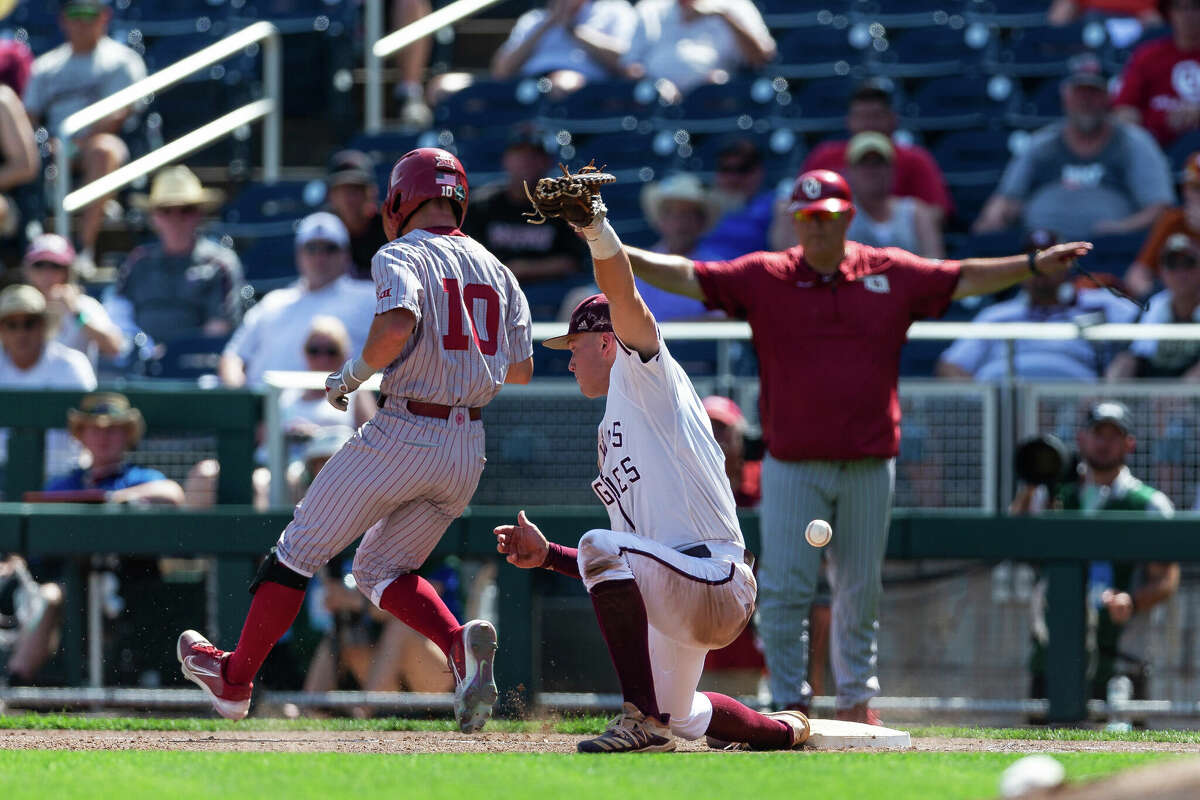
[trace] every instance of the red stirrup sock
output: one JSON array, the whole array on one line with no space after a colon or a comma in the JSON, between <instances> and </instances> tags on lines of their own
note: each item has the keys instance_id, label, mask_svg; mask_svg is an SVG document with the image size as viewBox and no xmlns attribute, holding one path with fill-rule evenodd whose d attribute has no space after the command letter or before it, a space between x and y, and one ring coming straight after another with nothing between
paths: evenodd
<instances>
[{"instance_id":1,"label":"red stirrup sock","mask_svg":"<svg viewBox=\"0 0 1200 800\"><path fill-rule=\"evenodd\" d=\"M284 586L276 582L264 581L256 589L251 606L245 621L237 647L229 656L224 669L224 680L236 684L245 684L252 681L276 642L285 634L294 621L303 603L305 591Z\"/></svg>"},{"instance_id":2,"label":"red stirrup sock","mask_svg":"<svg viewBox=\"0 0 1200 800\"><path fill-rule=\"evenodd\" d=\"M645 715L661 718L655 692L648 642L648 624L643 598L634 579L604 581L591 588L590 595L601 629L619 678L624 699L633 704Z\"/></svg>"},{"instance_id":3,"label":"red stirrup sock","mask_svg":"<svg viewBox=\"0 0 1200 800\"><path fill-rule=\"evenodd\" d=\"M705 735L724 741L748 743L753 750L777 750L791 748L792 730L786 723L766 716L749 708L731 697L713 692L702 692L712 702L713 714Z\"/></svg>"},{"instance_id":4,"label":"red stirrup sock","mask_svg":"<svg viewBox=\"0 0 1200 800\"><path fill-rule=\"evenodd\" d=\"M452 642L455 635L462 627L429 581L417 575L409 573L393 580L382 593L379 606L433 642L449 657Z\"/></svg>"}]
</instances>

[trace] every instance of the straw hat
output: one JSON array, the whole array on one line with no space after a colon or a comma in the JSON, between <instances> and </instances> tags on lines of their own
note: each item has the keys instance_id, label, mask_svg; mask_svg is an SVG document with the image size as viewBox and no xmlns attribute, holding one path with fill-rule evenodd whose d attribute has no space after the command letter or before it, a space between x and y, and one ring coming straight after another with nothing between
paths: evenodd
<instances>
[{"instance_id":1,"label":"straw hat","mask_svg":"<svg viewBox=\"0 0 1200 800\"><path fill-rule=\"evenodd\" d=\"M0 319L15 314L42 315L46 314L47 308L44 296L37 288L24 284L13 284L0 291Z\"/></svg>"},{"instance_id":2,"label":"straw hat","mask_svg":"<svg viewBox=\"0 0 1200 800\"><path fill-rule=\"evenodd\" d=\"M129 428L129 447L135 447L145 432L144 418L139 410L131 406L128 398L121 394L110 392L96 392L84 396L80 401L78 409L73 408L68 411L68 426L72 435L78 439L81 427L88 424L104 427L123 425Z\"/></svg>"},{"instance_id":3,"label":"straw hat","mask_svg":"<svg viewBox=\"0 0 1200 800\"><path fill-rule=\"evenodd\" d=\"M676 173L658 182L650 183L642 190L640 200L644 215L653 228L658 228L663 202L670 200L680 200L690 202L699 206L705 218L705 229L716 222L722 211L721 206L716 197L704 187L699 177L690 173Z\"/></svg>"},{"instance_id":4,"label":"straw hat","mask_svg":"<svg viewBox=\"0 0 1200 800\"><path fill-rule=\"evenodd\" d=\"M158 208L194 205L200 206L205 210L212 210L223 202L224 192L203 187L197 176L186 166L178 165L164 168L157 173L152 181L150 195L137 195L133 197L133 205L152 210Z\"/></svg>"}]
</instances>

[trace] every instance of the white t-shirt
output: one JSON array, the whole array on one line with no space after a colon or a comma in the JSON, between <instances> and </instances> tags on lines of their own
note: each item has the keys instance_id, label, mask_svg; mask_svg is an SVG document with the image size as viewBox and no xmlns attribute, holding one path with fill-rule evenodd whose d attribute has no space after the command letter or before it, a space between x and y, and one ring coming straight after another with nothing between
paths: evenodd
<instances>
[{"instance_id":1,"label":"white t-shirt","mask_svg":"<svg viewBox=\"0 0 1200 800\"><path fill-rule=\"evenodd\" d=\"M645 68L647 77L653 80L666 77L683 92L709 82L709 72L719 69L731 71L745 63L735 34L725 20L716 15L703 16L688 22L683 20L677 0L641 0L635 8L638 20L632 43L622 59L623 64L641 63ZM770 35L759 11L750 0L719 0L757 39L768 40Z\"/></svg>"},{"instance_id":2,"label":"white t-shirt","mask_svg":"<svg viewBox=\"0 0 1200 800\"><path fill-rule=\"evenodd\" d=\"M106 36L101 38L92 54L75 54L69 44L64 44L38 57L32 65L30 78L22 99L29 113L40 120L54 136L58 136L61 123L70 115L146 77L146 66L136 51Z\"/></svg>"},{"instance_id":3,"label":"white t-shirt","mask_svg":"<svg viewBox=\"0 0 1200 800\"><path fill-rule=\"evenodd\" d=\"M350 337L351 355L358 354L365 340L375 313L375 297L373 285L343 276L316 291L308 291L300 281L290 287L269 292L259 303L250 309L226 346L225 353L238 356L245 364L247 386L259 386L266 370L285 370L304 371L307 367L303 352L304 343L310 331L313 317L320 315L337 317L346 327Z\"/></svg>"},{"instance_id":4,"label":"white t-shirt","mask_svg":"<svg viewBox=\"0 0 1200 800\"><path fill-rule=\"evenodd\" d=\"M95 373L86 355L52 340L48 342L41 358L28 370L18 369L0 348L0 389L77 389L81 391L93 391L97 384ZM75 440L64 430L48 430L46 442L46 469L48 475L62 474L74 468L82 451ZM0 460L7 462L8 429L0 429Z\"/></svg>"},{"instance_id":5,"label":"white t-shirt","mask_svg":"<svg viewBox=\"0 0 1200 800\"><path fill-rule=\"evenodd\" d=\"M59 320L55 341L67 347L84 353L94 368L98 359L98 347L89 339L77 315ZM101 302L90 296L81 294L77 299L78 313L88 319L90 325L95 327L117 329L115 324Z\"/></svg>"},{"instance_id":6,"label":"white t-shirt","mask_svg":"<svg viewBox=\"0 0 1200 800\"><path fill-rule=\"evenodd\" d=\"M521 76L539 76L556 70L567 69L578 71L589 80L596 81L610 77L609 72L600 64L561 26L555 26L545 32L520 70ZM636 24L634 9L626 0L595 0L584 4L575 19L576 23L598 31L623 44L631 40ZM518 48L544 20L548 14L545 8L537 8L526 12L519 17L508 39L501 47L502 52Z\"/></svg>"},{"instance_id":7,"label":"white t-shirt","mask_svg":"<svg viewBox=\"0 0 1200 800\"><path fill-rule=\"evenodd\" d=\"M1186 370L1195 360L1200 348L1200 344L1193 341L1162 341L1151 339L1133 340L1129 350L1137 356L1150 360L1178 366L1181 371ZM1171 306L1172 296L1170 290L1163 290L1151 297L1148 302L1148 308L1137 322L1147 324L1169 324L1182 321L1176 319ZM1200 323L1200 307L1198 307L1187 322Z\"/></svg>"},{"instance_id":8,"label":"white t-shirt","mask_svg":"<svg viewBox=\"0 0 1200 800\"><path fill-rule=\"evenodd\" d=\"M669 352L659 334L659 352L645 363L639 354L618 341L617 357L611 369L605 414L598 430L600 474L591 486L608 511L612 530L635 533L676 549L700 541L734 542L744 546L731 487L725 472L725 458L712 433L711 422L687 374Z\"/></svg>"}]
</instances>

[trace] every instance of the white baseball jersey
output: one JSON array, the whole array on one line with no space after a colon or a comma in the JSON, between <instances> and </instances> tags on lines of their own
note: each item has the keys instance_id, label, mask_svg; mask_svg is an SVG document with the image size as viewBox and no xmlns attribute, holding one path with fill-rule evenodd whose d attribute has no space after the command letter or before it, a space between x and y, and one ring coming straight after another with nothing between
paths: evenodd
<instances>
[{"instance_id":1,"label":"white baseball jersey","mask_svg":"<svg viewBox=\"0 0 1200 800\"><path fill-rule=\"evenodd\" d=\"M591 487L606 506L613 531L631 532L673 548L702 541L731 542L744 546L731 489L724 467L725 458L714 438L708 416L687 374L671 355L659 335L659 352L647 362L617 339L618 353L611 370L605 414L598 431L600 473Z\"/></svg>"},{"instance_id":2,"label":"white baseball jersey","mask_svg":"<svg viewBox=\"0 0 1200 800\"><path fill-rule=\"evenodd\" d=\"M372 259L372 274L376 288L376 315L399 307L416 315L417 328L398 359L385 369L380 390L387 395L457 407L485 406L502 388L509 365L532 356L530 309L514 275L482 245L462 233L438 233L417 229L382 247Z\"/></svg>"}]
</instances>

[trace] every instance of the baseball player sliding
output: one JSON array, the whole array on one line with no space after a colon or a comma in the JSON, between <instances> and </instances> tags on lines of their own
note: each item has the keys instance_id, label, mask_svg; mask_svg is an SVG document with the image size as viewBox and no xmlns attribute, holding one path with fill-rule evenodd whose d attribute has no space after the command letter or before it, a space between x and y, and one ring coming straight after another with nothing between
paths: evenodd
<instances>
[{"instance_id":1,"label":"baseball player sliding","mask_svg":"<svg viewBox=\"0 0 1200 800\"><path fill-rule=\"evenodd\" d=\"M381 368L384 372L378 412L323 467L252 583L253 601L235 651L220 651L196 631L184 631L176 647L183 674L202 688L221 717L241 720L248 711L253 679L275 642L288 630L300 609L309 579L324 564L363 534L352 568L358 587L371 601L436 643L446 655L456 680L454 700L457 723L465 733L482 728L498 695L492 670L498 640L493 625L479 619L460 625L429 582L415 574L451 522L461 514L474 492L484 466L484 434L480 411L506 383L528 383L533 373L529 307L513 275L491 253L459 230L467 211L469 188L464 168L455 156L441 149L421 148L402 155L392 170L382 213L390 241L371 260L377 296L376 312L362 353L326 379L327 399L345 411L348 395Z\"/></svg>"},{"instance_id":2,"label":"baseball player sliding","mask_svg":"<svg viewBox=\"0 0 1200 800\"><path fill-rule=\"evenodd\" d=\"M515 524L496 527L497 549L519 568L545 567L584 580L623 689L623 712L602 735L578 743L578 750L589 753L668 751L676 748L675 736L693 740L704 735L757 749L787 749L801 745L810 734L807 717L792 710L763 715L722 694L695 692L708 650L725 646L736 638L754 611L756 588L751 555L745 550L722 452L714 439L706 412L689 379L663 343L654 318L636 290L628 258L606 218L596 187L612 177L586 169L577 176L541 180L531 196L539 217L563 216L584 234L592 253L596 281L603 293L586 298L572 313L567 334L544 342L548 347L571 350L570 367L585 397L607 396L606 410L598 430L600 474L591 486L608 510L612 529L586 531L575 548L550 543L522 511Z\"/></svg>"}]
</instances>

